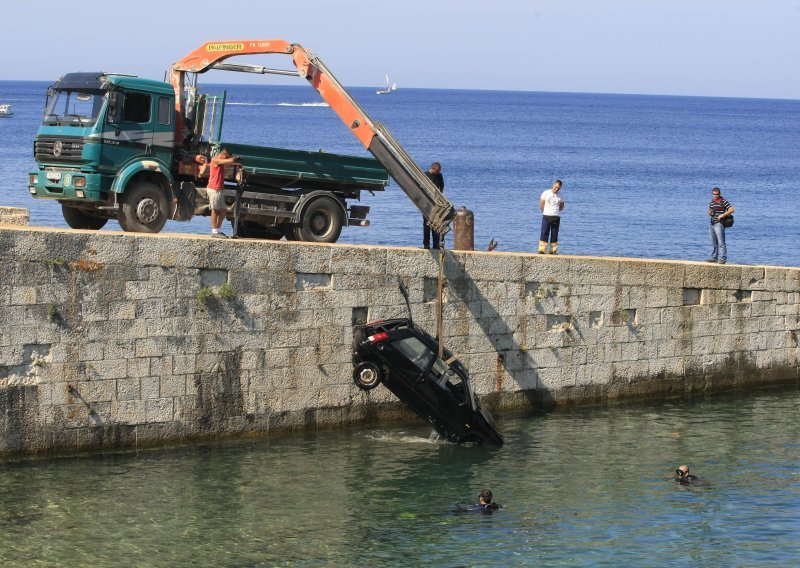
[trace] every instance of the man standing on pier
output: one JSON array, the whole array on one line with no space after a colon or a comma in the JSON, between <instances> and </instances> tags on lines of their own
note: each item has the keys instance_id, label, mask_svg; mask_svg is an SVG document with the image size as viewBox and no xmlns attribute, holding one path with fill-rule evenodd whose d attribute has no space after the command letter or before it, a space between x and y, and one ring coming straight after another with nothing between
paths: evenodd
<instances>
[{"instance_id":1,"label":"man standing on pier","mask_svg":"<svg viewBox=\"0 0 800 568\"><path fill-rule=\"evenodd\" d=\"M561 211L564 209L565 201L559 193L562 186L562 181L557 179L553 184L552 188L543 192L540 197L539 207L543 214L538 252L540 254L546 254L548 243L550 244L550 254L558 255L558 237L560 222Z\"/></svg>"},{"instance_id":2,"label":"man standing on pier","mask_svg":"<svg viewBox=\"0 0 800 568\"><path fill-rule=\"evenodd\" d=\"M227 238L227 236L219 230L227 214L227 207L223 196L224 184L224 170L226 166L242 167L239 162L239 158L232 156L228 148L223 148L220 153L213 157L210 163L210 173L207 188L207 192L211 214L212 237L223 238Z\"/></svg>"},{"instance_id":3,"label":"man standing on pier","mask_svg":"<svg viewBox=\"0 0 800 568\"><path fill-rule=\"evenodd\" d=\"M434 249L438 249L440 244L440 235L431 229L426 220L423 218L423 246L425 249L429 249L431 244L431 232L432 234L432 243ZM426 175L437 188L440 192L444 192L444 181L443 176L441 173L441 164L438 162L433 162Z\"/></svg>"},{"instance_id":4,"label":"man standing on pier","mask_svg":"<svg viewBox=\"0 0 800 568\"><path fill-rule=\"evenodd\" d=\"M733 206L725 199L721 195L721 190L717 187L712 188L712 200L710 203L708 213L711 222L710 229L710 233L712 245L712 250L711 257L707 259L707 262L717 262L720 264L725 264L727 260L727 253L725 233L725 228L730 220L734 211Z\"/></svg>"}]
</instances>

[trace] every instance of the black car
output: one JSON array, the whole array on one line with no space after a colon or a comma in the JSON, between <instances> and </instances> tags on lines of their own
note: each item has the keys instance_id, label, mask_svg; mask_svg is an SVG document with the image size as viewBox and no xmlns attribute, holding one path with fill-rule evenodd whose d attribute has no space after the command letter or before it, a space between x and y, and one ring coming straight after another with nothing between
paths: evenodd
<instances>
[{"instance_id":1,"label":"black car","mask_svg":"<svg viewBox=\"0 0 800 568\"><path fill-rule=\"evenodd\" d=\"M431 423L438 433L451 442L502 445L503 439L489 413L481 407L477 397L471 388L467 369L448 351L444 350L444 358L438 358L438 341L412 322L409 318L373 322L357 328L354 340L354 381L361 389L370 390L382 383L419 416Z\"/></svg>"}]
</instances>

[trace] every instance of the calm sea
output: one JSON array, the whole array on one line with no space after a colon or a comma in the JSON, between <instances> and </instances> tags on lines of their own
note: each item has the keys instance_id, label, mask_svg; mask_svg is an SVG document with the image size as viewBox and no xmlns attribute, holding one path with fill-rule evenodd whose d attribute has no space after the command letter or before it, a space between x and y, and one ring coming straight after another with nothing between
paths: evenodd
<instances>
[{"instance_id":1,"label":"calm sea","mask_svg":"<svg viewBox=\"0 0 800 568\"><path fill-rule=\"evenodd\" d=\"M455 447L429 439L429 429L417 422L279 438L74 458L0 463L0 564L11 566L537 566L541 565L678 566L790 566L800 562L800 433L797 389L736 397L497 417L507 443L501 449ZM477 244L498 238L502 250L534 250L538 235L538 195L561 177L567 202L560 243L564 253L698 260L708 254L706 208L711 186L718 185L737 208L735 227L729 233L731 262L800 266L794 200L800 175L800 101L405 89L381 98L371 88L352 91L376 120L384 122L421 165L442 161L449 199L475 211ZM366 155L344 126L308 87L230 86L225 128L229 141ZM35 165L30 154L47 83L0 82L0 102L12 103L15 117L0 120L0 204L30 207L34 224L64 226L58 205L29 199L24 176ZM371 228L345 230L342 242L420 245L420 217L398 187L365 199L373 207ZM454 504L473 502L482 487L490 486L504 509L491 515L453 513ZM671 471L685 461L704 480L690 488L671 483ZM169 223L167 231L207 232L205 218L188 223Z\"/></svg>"},{"instance_id":2,"label":"calm sea","mask_svg":"<svg viewBox=\"0 0 800 568\"><path fill-rule=\"evenodd\" d=\"M557 177L564 181L563 193L567 201L559 242L563 254L703 260L710 251L706 213L711 187L717 185L736 208L736 225L728 233L730 263L800 266L800 248L796 247L798 207L796 201L800 184L800 100L782 100L522 92L402 89L390 96L377 96L371 88L352 88L352 93L376 121L383 122L423 168L437 160L443 164L447 196L457 206L467 206L476 218L476 248L482 248L492 237L500 241L500 250L535 251L540 220L538 197ZM232 142L369 155L310 86L208 86L207 92L229 91L223 138ZM33 167L32 144L41 115L47 82L0 82L0 102L12 103L15 117L0 120L0 204L30 207L33 224L65 226L57 203L33 201L26 192L26 173ZM394 183L384 192L365 196L363 203L372 207L370 228L348 228L342 233L341 242L421 246L421 216ZM170 222L165 230L175 232L207 232L209 220L201 218L188 223Z\"/></svg>"},{"instance_id":3,"label":"calm sea","mask_svg":"<svg viewBox=\"0 0 800 568\"><path fill-rule=\"evenodd\" d=\"M251 441L199 445L161 450L0 464L0 563L4 566L270 567L275 566L386 567L403 566L672 566L797 566L800 561L800 427L797 417L800 393L789 390L710 400L672 401L651 405L585 409L524 416L497 416L507 442L502 448L455 447L428 439L430 429L417 422ZM452 512L456 504L474 503L481 488L489 486L504 509L491 515ZM702 481L689 487L674 484L671 476L679 464L686 462Z\"/></svg>"}]
</instances>

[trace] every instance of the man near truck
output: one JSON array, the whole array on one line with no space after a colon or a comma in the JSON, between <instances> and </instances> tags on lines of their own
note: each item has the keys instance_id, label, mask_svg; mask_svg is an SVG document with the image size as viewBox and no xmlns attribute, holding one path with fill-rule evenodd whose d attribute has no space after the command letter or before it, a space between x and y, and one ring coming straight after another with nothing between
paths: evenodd
<instances>
[{"instance_id":1,"label":"man near truck","mask_svg":"<svg viewBox=\"0 0 800 568\"><path fill-rule=\"evenodd\" d=\"M423 247L429 250L431 242L431 237L432 235L433 248L438 250L440 243L440 238L443 239L445 237L439 235L434 229L433 231L424 218L423 221ZM441 164L438 162L433 162L430 168L425 174L438 190L440 192L444 192L444 179L441 170Z\"/></svg>"},{"instance_id":2,"label":"man near truck","mask_svg":"<svg viewBox=\"0 0 800 568\"><path fill-rule=\"evenodd\" d=\"M213 157L210 163L210 168L209 181L207 187L207 192L211 214L211 231L212 237L223 238L228 238L220 229L227 213L227 207L223 196L224 184L224 171L226 166L243 167L239 162L240 158L232 156L229 148L223 148L220 153Z\"/></svg>"}]
</instances>

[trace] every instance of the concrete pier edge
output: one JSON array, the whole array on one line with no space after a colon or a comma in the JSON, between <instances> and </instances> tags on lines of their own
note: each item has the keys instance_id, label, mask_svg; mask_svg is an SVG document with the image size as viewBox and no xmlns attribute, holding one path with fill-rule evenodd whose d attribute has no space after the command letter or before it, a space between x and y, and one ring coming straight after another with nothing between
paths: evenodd
<instances>
[{"instance_id":1,"label":"concrete pier edge","mask_svg":"<svg viewBox=\"0 0 800 568\"><path fill-rule=\"evenodd\" d=\"M421 249L356 245L322 245L241 239L224 241L185 233L152 235L28 227L28 210L0 206L0 417L0 458L164 445L218 437L271 435L278 432L408 418L408 413L384 387L365 393L353 385L350 360L353 328L359 323L406 313L396 280L401 277L410 291L415 322L435 330L436 255ZM447 251L444 313L446 345L463 360L481 397L493 411L733 390L796 382L800 376L800 268L715 264L679 261Z\"/></svg>"}]
</instances>

